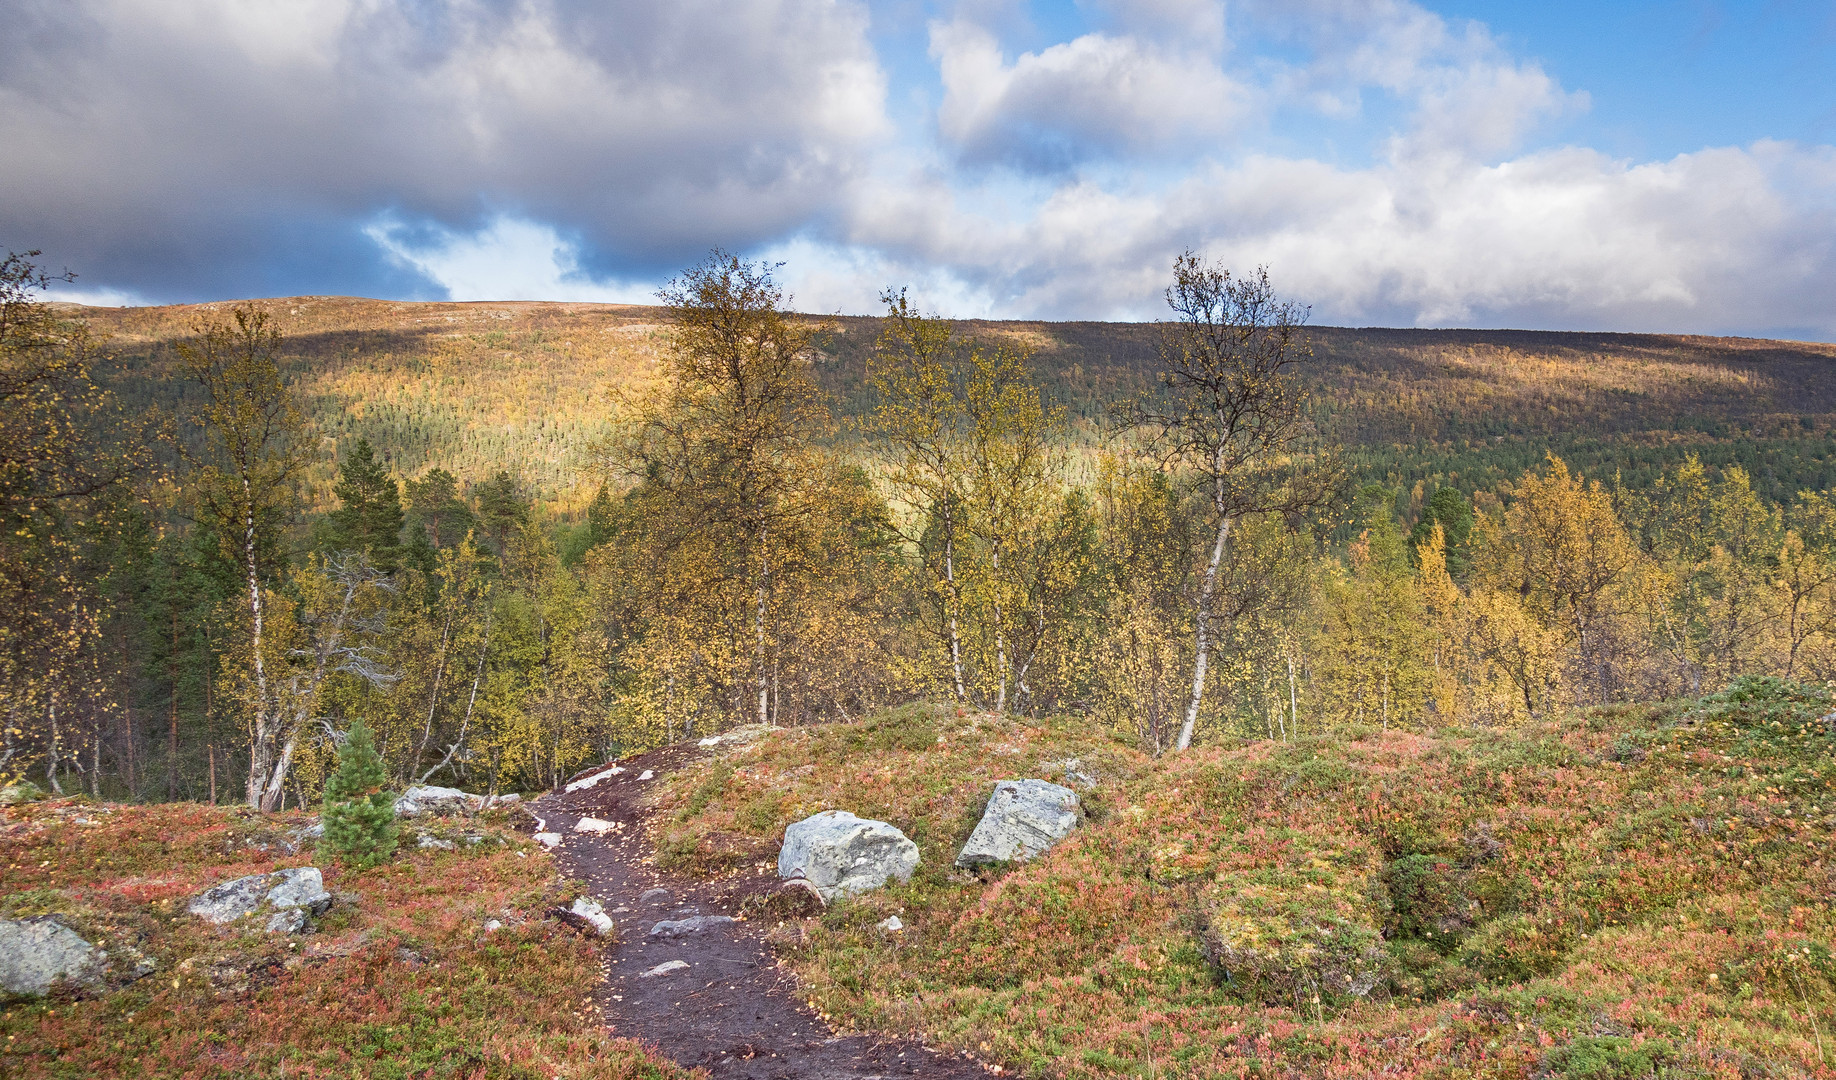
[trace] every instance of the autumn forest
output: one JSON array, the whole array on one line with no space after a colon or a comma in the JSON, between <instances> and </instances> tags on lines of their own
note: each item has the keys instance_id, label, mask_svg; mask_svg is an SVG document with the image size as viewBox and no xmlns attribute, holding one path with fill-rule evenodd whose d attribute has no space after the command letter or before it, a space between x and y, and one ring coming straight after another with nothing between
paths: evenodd
<instances>
[{"instance_id":1,"label":"autumn forest","mask_svg":"<svg viewBox=\"0 0 1836 1080\"><path fill-rule=\"evenodd\" d=\"M1367 729L1509 728L1580 706L1704 695L1743 677L1836 678L1836 346L1655 336L1318 328L1268 281L1188 257L1170 270L1166 319L1157 324L952 322L929 314L921 297L889 289L882 318L799 315L766 268L718 254L676 277L657 306L390 303L321 297L175 308L97 309L48 304L32 256L9 256L0 275L0 490L7 527L0 541L0 779L118 799L238 801L269 810L317 803L342 732L364 720L396 784L445 783L491 793L549 789L586 764L739 725L848 720L916 697L1018 715L1080 714L1154 755L1189 744Z\"/></svg>"}]
</instances>

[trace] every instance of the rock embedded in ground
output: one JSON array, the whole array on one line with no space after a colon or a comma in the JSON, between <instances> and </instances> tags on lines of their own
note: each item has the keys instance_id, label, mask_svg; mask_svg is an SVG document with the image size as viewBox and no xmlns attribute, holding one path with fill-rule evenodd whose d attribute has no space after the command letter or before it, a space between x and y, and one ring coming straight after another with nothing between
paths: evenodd
<instances>
[{"instance_id":1,"label":"rock embedded in ground","mask_svg":"<svg viewBox=\"0 0 1836 1080\"><path fill-rule=\"evenodd\" d=\"M880 888L890 880L908 881L921 860L917 846L897 828L885 822L859 818L851 813L831 810L819 813L788 827L777 865L780 878L808 880L825 902Z\"/></svg>"},{"instance_id":2,"label":"rock embedded in ground","mask_svg":"<svg viewBox=\"0 0 1836 1080\"><path fill-rule=\"evenodd\" d=\"M649 978L669 975L674 972L687 969L690 965L682 960L669 960L640 973L639 978Z\"/></svg>"},{"instance_id":3,"label":"rock embedded in ground","mask_svg":"<svg viewBox=\"0 0 1836 1080\"><path fill-rule=\"evenodd\" d=\"M576 823L573 831L580 833L602 835L615 829L615 823L588 816L579 819Z\"/></svg>"},{"instance_id":4,"label":"rock embedded in ground","mask_svg":"<svg viewBox=\"0 0 1836 1080\"><path fill-rule=\"evenodd\" d=\"M597 901L584 897L580 897L575 899L569 910L590 925L598 933L603 936L611 934L614 928L614 922Z\"/></svg>"},{"instance_id":5,"label":"rock embedded in ground","mask_svg":"<svg viewBox=\"0 0 1836 1080\"><path fill-rule=\"evenodd\" d=\"M93 988L101 985L107 968L107 953L85 940L54 915L17 920L0 919L0 988L11 994L42 997L60 978L72 984Z\"/></svg>"},{"instance_id":6,"label":"rock embedded in ground","mask_svg":"<svg viewBox=\"0 0 1836 1080\"><path fill-rule=\"evenodd\" d=\"M611 765L566 784L563 793L572 793L577 791L590 789L602 782L626 771L623 767L616 765Z\"/></svg>"},{"instance_id":7,"label":"rock embedded in ground","mask_svg":"<svg viewBox=\"0 0 1836 1080\"><path fill-rule=\"evenodd\" d=\"M901 919L896 915L892 915L878 923L877 927L882 930L888 932L900 932L904 929L904 925Z\"/></svg>"},{"instance_id":8,"label":"rock embedded in ground","mask_svg":"<svg viewBox=\"0 0 1836 1080\"><path fill-rule=\"evenodd\" d=\"M698 915L678 920L666 920L656 923L651 929L648 936L653 938L681 936L735 923L737 921L734 917L722 915Z\"/></svg>"},{"instance_id":9,"label":"rock embedded in ground","mask_svg":"<svg viewBox=\"0 0 1836 1080\"><path fill-rule=\"evenodd\" d=\"M422 849L455 850L457 845L449 840L440 839L429 834L421 834L417 842L417 848Z\"/></svg>"},{"instance_id":10,"label":"rock embedded in ground","mask_svg":"<svg viewBox=\"0 0 1836 1080\"><path fill-rule=\"evenodd\" d=\"M540 831L533 834L533 839L548 849L553 850L561 844L564 838L562 834L555 832Z\"/></svg>"},{"instance_id":11,"label":"rock embedded in ground","mask_svg":"<svg viewBox=\"0 0 1836 1080\"><path fill-rule=\"evenodd\" d=\"M1051 848L1075 828L1078 820L1079 801L1076 792L1063 786L1036 779L998 782L980 821L955 861L956 866L965 868L1004 862L1028 860Z\"/></svg>"},{"instance_id":12,"label":"rock embedded in ground","mask_svg":"<svg viewBox=\"0 0 1836 1080\"><path fill-rule=\"evenodd\" d=\"M423 785L416 785L405 790L395 803L395 815L402 817L412 817L427 814L441 816L459 813L473 813L485 807L486 797L451 788Z\"/></svg>"},{"instance_id":13,"label":"rock embedded in ground","mask_svg":"<svg viewBox=\"0 0 1836 1080\"><path fill-rule=\"evenodd\" d=\"M188 913L220 925L255 913L265 906L283 914L296 910L300 915L269 919L269 929L278 932L297 932L305 927L308 916L322 913L330 908L334 898L325 890L321 871L313 866L244 877L219 884L193 897L187 905Z\"/></svg>"},{"instance_id":14,"label":"rock embedded in ground","mask_svg":"<svg viewBox=\"0 0 1836 1080\"><path fill-rule=\"evenodd\" d=\"M639 903L648 905L666 906L673 902L673 897L668 889L657 887L644 890L639 897Z\"/></svg>"}]
</instances>

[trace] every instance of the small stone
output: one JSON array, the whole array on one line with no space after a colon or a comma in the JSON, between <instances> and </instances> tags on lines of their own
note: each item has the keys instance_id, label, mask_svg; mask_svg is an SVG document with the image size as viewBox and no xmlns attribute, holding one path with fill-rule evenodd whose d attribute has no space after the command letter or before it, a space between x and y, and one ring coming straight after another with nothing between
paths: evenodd
<instances>
[{"instance_id":1,"label":"small stone","mask_svg":"<svg viewBox=\"0 0 1836 1080\"><path fill-rule=\"evenodd\" d=\"M575 825L573 831L586 834L603 835L615 828L614 823L592 817L582 817Z\"/></svg>"},{"instance_id":2,"label":"small stone","mask_svg":"<svg viewBox=\"0 0 1836 1080\"><path fill-rule=\"evenodd\" d=\"M562 834L555 832L544 832L533 833L533 839L551 851L561 845L563 839Z\"/></svg>"},{"instance_id":3,"label":"small stone","mask_svg":"<svg viewBox=\"0 0 1836 1080\"><path fill-rule=\"evenodd\" d=\"M599 903L586 897L580 897L575 899L569 911L589 924L602 936L611 934L614 928L614 922Z\"/></svg>"},{"instance_id":4,"label":"small stone","mask_svg":"<svg viewBox=\"0 0 1836 1080\"><path fill-rule=\"evenodd\" d=\"M668 889L657 887L643 891L639 897L639 904L661 906L666 906L673 901L672 895Z\"/></svg>"},{"instance_id":5,"label":"small stone","mask_svg":"<svg viewBox=\"0 0 1836 1080\"><path fill-rule=\"evenodd\" d=\"M17 920L0 919L0 988L11 994L42 996L60 979L76 984L94 987L101 984L106 968L106 954L65 925L56 915Z\"/></svg>"},{"instance_id":6,"label":"small stone","mask_svg":"<svg viewBox=\"0 0 1836 1080\"><path fill-rule=\"evenodd\" d=\"M718 915L699 915L678 920L667 920L656 923L649 932L650 937L672 937L681 936L735 923L736 919L730 916Z\"/></svg>"},{"instance_id":7,"label":"small stone","mask_svg":"<svg viewBox=\"0 0 1836 1080\"><path fill-rule=\"evenodd\" d=\"M499 920L494 918L488 920L483 924L483 928L486 933L492 933L503 928L504 924Z\"/></svg>"},{"instance_id":8,"label":"small stone","mask_svg":"<svg viewBox=\"0 0 1836 1080\"><path fill-rule=\"evenodd\" d=\"M674 972L687 969L690 965L680 960L669 960L641 973L639 978L649 978L669 975Z\"/></svg>"},{"instance_id":9,"label":"small stone","mask_svg":"<svg viewBox=\"0 0 1836 1080\"><path fill-rule=\"evenodd\" d=\"M654 778L654 772L648 769L643 771L637 779L641 781L647 781Z\"/></svg>"},{"instance_id":10,"label":"small stone","mask_svg":"<svg viewBox=\"0 0 1836 1080\"><path fill-rule=\"evenodd\" d=\"M877 924L878 928L887 932L899 932L904 929L904 925L901 919L896 915L892 915Z\"/></svg>"},{"instance_id":11,"label":"small stone","mask_svg":"<svg viewBox=\"0 0 1836 1080\"><path fill-rule=\"evenodd\" d=\"M419 838L417 845L418 849L456 850L456 845L451 841L439 839L430 835L422 834Z\"/></svg>"}]
</instances>

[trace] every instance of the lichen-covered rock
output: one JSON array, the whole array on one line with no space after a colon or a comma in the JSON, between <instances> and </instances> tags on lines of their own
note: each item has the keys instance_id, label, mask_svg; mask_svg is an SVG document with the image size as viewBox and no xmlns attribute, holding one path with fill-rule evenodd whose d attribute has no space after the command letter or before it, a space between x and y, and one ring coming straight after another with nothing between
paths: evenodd
<instances>
[{"instance_id":1,"label":"lichen-covered rock","mask_svg":"<svg viewBox=\"0 0 1836 1080\"><path fill-rule=\"evenodd\" d=\"M39 916L22 920L0 919L0 988L11 994L35 996L44 995L59 979L91 988L101 985L107 968L107 954L84 939L55 916Z\"/></svg>"},{"instance_id":2,"label":"lichen-covered rock","mask_svg":"<svg viewBox=\"0 0 1836 1080\"><path fill-rule=\"evenodd\" d=\"M220 925L254 914L265 908L279 913L298 912L297 916L270 919L268 928L276 932L298 932L306 927L309 916L323 913L331 907L333 898L325 888L321 871L313 867L287 869L268 874L254 875L221 883L192 898L186 908L190 914Z\"/></svg>"},{"instance_id":3,"label":"lichen-covered rock","mask_svg":"<svg viewBox=\"0 0 1836 1080\"><path fill-rule=\"evenodd\" d=\"M1072 831L1078 823L1079 798L1072 789L1037 779L998 782L986 806L983 816L955 861L958 867L970 867L1003 862L1028 860L1049 849Z\"/></svg>"},{"instance_id":4,"label":"lichen-covered rock","mask_svg":"<svg viewBox=\"0 0 1836 1080\"><path fill-rule=\"evenodd\" d=\"M412 817L424 814L443 815L474 813L483 808L486 802L486 797L451 788L425 785L409 787L395 802L395 812L398 817Z\"/></svg>"},{"instance_id":5,"label":"lichen-covered rock","mask_svg":"<svg viewBox=\"0 0 1836 1080\"><path fill-rule=\"evenodd\" d=\"M883 821L861 819L845 811L824 811L788 827L778 863L779 876L807 880L825 902L883 887L889 880L908 881L921 860L917 846L897 828Z\"/></svg>"}]
</instances>

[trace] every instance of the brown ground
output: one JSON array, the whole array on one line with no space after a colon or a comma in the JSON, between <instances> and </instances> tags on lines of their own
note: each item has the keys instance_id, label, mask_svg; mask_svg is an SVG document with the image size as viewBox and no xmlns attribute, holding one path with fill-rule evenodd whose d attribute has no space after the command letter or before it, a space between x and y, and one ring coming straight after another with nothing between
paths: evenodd
<instances>
[{"instance_id":1,"label":"brown ground","mask_svg":"<svg viewBox=\"0 0 1836 1080\"><path fill-rule=\"evenodd\" d=\"M712 1077L740 1080L838 1080L874 1077L944 1080L984 1076L984 1066L963 1056L932 1050L911 1039L835 1034L808 1006L793 974L778 963L764 937L769 921L747 919L674 938L649 938L648 932L657 921L703 915L741 916L742 903L751 911L776 882L771 877L705 882L657 871L647 832L646 789L656 782L637 779L648 769L663 774L699 753L693 746L674 746L619 762L627 771L580 792L547 795L532 805L537 817L566 838L557 854L564 873L582 880L618 923L620 940L606 951L608 978L596 995L610 1031L648 1041L685 1066L706 1068ZM619 826L602 836L573 832L574 824L587 815ZM645 972L671 960L690 965L663 976L639 977ZM667 890L667 897L640 898L652 889Z\"/></svg>"}]
</instances>

